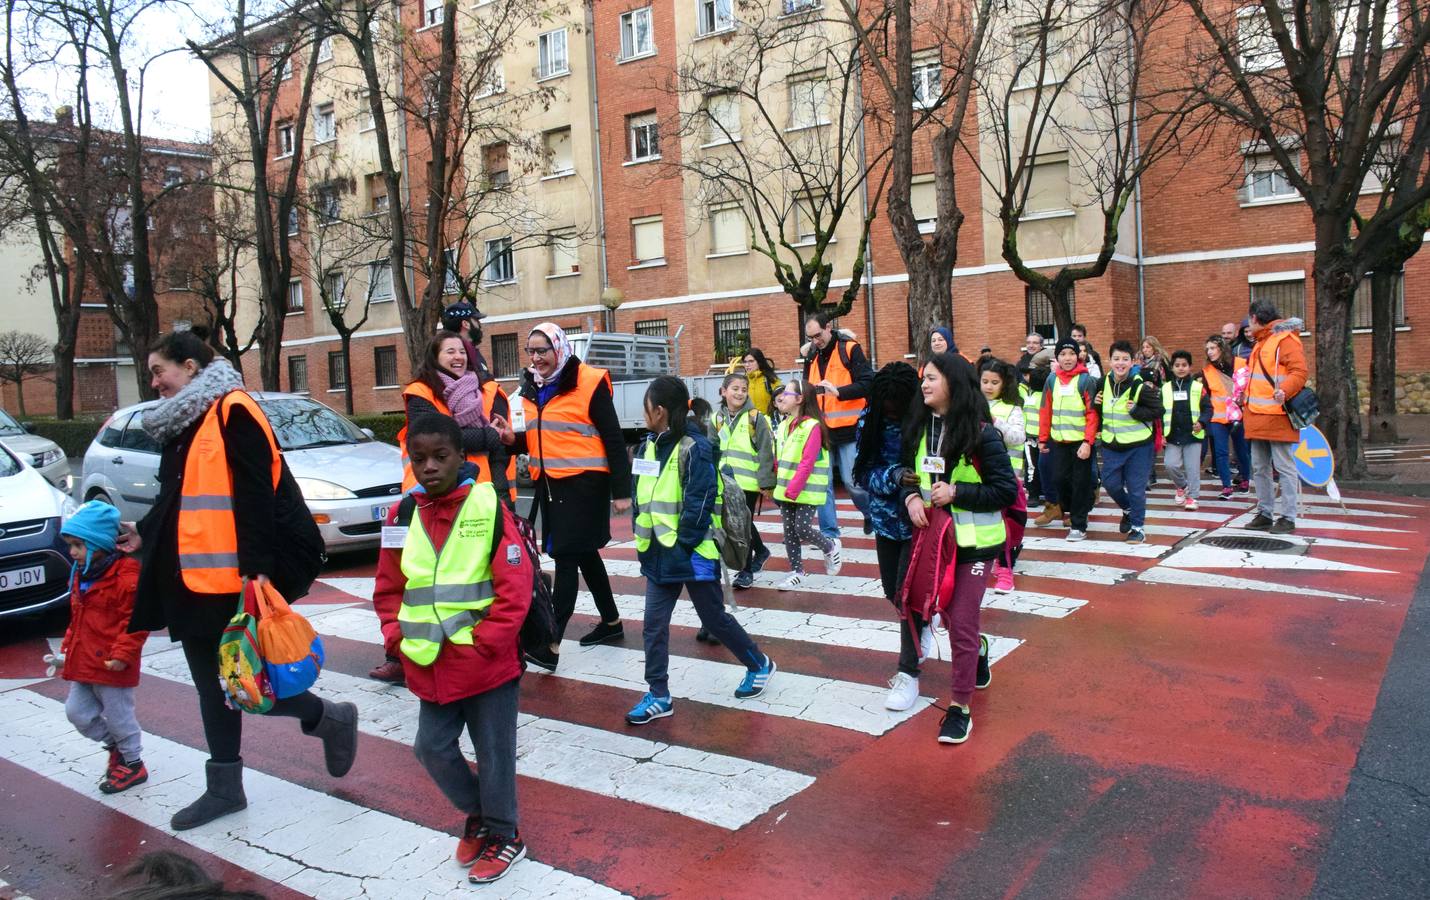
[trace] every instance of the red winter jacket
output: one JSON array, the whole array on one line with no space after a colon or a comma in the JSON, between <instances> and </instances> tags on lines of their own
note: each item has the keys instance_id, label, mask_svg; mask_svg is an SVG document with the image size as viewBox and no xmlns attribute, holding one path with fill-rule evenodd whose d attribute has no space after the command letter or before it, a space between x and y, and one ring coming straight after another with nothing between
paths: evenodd
<instances>
[{"instance_id":1,"label":"red winter jacket","mask_svg":"<svg viewBox=\"0 0 1430 900\"><path fill-rule=\"evenodd\" d=\"M1079 363L1072 371L1064 371L1056 365L1045 384L1040 406L1039 423L1039 441L1043 444L1051 443L1052 402L1055 377L1065 384L1074 379L1089 374L1084 364ZM1093 400L1096 390L1095 381L1093 389L1081 391L1085 410L1084 441L1096 447L1100 425L1100 411L1094 406Z\"/></svg>"},{"instance_id":2,"label":"red winter jacket","mask_svg":"<svg viewBox=\"0 0 1430 900\"><path fill-rule=\"evenodd\" d=\"M499 503L500 526L494 530L491 560L494 599L486 617L474 628L472 646L444 643L431 666L418 665L400 652L400 627L397 619L406 582L400 567L402 550L385 548L380 551L373 604L381 624L386 652L402 661L409 690L421 700L446 704L493 689L521 675L524 666L518 638L532 597L534 570L509 508ZM433 499L420 492L414 494L418 501L415 512L437 551L441 551L470 486L466 484ZM389 526L395 523L399 504L394 504L387 520Z\"/></svg>"},{"instance_id":3,"label":"red winter jacket","mask_svg":"<svg viewBox=\"0 0 1430 900\"><path fill-rule=\"evenodd\" d=\"M140 564L129 556L121 556L86 590L81 591L77 574L71 579L71 619L62 643L62 651L66 657L62 672L64 680L118 687L136 687L139 681L141 651L149 632L126 633L134 607ZM112 671L104 667L105 660L116 660L128 664L122 671Z\"/></svg>"}]
</instances>

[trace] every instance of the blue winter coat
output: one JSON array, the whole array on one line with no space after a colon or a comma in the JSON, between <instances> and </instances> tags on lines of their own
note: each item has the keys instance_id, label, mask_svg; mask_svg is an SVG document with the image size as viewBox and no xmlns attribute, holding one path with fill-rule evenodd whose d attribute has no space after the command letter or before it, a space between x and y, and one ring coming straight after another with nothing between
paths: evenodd
<instances>
[{"instance_id":1,"label":"blue winter coat","mask_svg":"<svg viewBox=\"0 0 1430 900\"><path fill-rule=\"evenodd\" d=\"M703 541L709 531L717 497L716 468L716 452L693 418L687 420L686 434L693 442L687 452L682 511L677 530L677 544L673 547L665 547L653 541L646 551L638 553L642 575L654 583L673 584L694 581L719 581L719 561L707 559L694 553L694 548ZM664 466L669 458L671 465L678 465L678 460L670 459L677 442L673 432L667 431L658 436L648 435L646 441L655 441L657 460ZM637 451L637 458L643 457L646 448L644 441ZM635 497L636 477L633 473L631 497ZM634 524L635 508L633 504L632 519Z\"/></svg>"},{"instance_id":2,"label":"blue winter coat","mask_svg":"<svg viewBox=\"0 0 1430 900\"><path fill-rule=\"evenodd\" d=\"M902 437L899 423L885 421L882 440L876 459L855 464L854 477L856 483L868 492L868 512L876 534L887 539L903 541L912 539L913 533L904 502L900 482L903 472L912 470L901 464L902 450ZM859 419L856 446L862 441L862 432L867 419L867 413Z\"/></svg>"}]
</instances>

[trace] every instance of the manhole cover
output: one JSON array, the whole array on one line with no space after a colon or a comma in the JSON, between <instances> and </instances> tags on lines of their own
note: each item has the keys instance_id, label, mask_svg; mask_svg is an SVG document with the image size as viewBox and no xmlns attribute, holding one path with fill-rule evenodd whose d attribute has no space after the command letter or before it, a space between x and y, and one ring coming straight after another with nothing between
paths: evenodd
<instances>
[{"instance_id":1,"label":"manhole cover","mask_svg":"<svg viewBox=\"0 0 1430 900\"><path fill-rule=\"evenodd\" d=\"M1273 538L1254 536L1215 536L1202 539L1199 543L1230 550L1272 552L1288 550L1297 547L1295 543Z\"/></svg>"}]
</instances>

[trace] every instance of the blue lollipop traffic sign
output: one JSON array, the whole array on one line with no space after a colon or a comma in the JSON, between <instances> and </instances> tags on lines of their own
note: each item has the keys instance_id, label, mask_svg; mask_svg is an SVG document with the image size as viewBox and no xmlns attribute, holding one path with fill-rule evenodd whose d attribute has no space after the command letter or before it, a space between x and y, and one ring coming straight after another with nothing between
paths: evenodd
<instances>
[{"instance_id":1,"label":"blue lollipop traffic sign","mask_svg":"<svg viewBox=\"0 0 1430 900\"><path fill-rule=\"evenodd\" d=\"M1334 455L1326 438L1315 426L1308 426L1300 430L1300 440L1293 451L1299 477L1307 484L1318 487L1325 486L1332 480L1334 472Z\"/></svg>"}]
</instances>

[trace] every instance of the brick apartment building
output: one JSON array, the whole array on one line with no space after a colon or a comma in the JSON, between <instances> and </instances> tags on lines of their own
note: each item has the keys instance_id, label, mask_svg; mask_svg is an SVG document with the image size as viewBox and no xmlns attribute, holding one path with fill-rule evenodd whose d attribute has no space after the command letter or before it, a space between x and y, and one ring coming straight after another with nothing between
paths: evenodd
<instances>
[{"instance_id":1,"label":"brick apartment building","mask_svg":"<svg viewBox=\"0 0 1430 900\"><path fill-rule=\"evenodd\" d=\"M696 154L731 152L690 126L691 103L670 88L690 60L726 49L739 31L730 0L597 0L549 17L503 49L502 82L491 103L540 85L552 90L554 99L529 113L522 126L546 152L490 143L474 149L465 165L489 173L536 169L539 176L520 182L533 204L581 238L516 249L499 227L484 225L452 256L462 274L486 267L477 301L485 314L486 352L500 376L512 377L524 362L518 355L530 326L547 319L575 331L603 328L680 336L684 373L702 372L732 348L759 345L781 369L794 366L802 333L795 305L779 289L769 260L739 242L725 204L711 204L680 163ZM1251 298L1268 297L1313 327L1310 220L1304 202L1229 128L1202 143L1196 160L1168 160L1148 173L1141 201L1124 216L1117 253L1105 277L1077 284L1073 310L1101 350L1113 339L1153 334L1169 349L1198 350L1223 322L1241 319ZM1052 333L1047 301L1018 282L999 255L999 226L986 188L971 165L960 165L958 190L966 214L953 281L954 326L960 347L1015 357L1029 328ZM396 309L375 295L369 320L356 336L345 367L333 329L313 304L298 304L286 325L283 385L341 407L344 379L352 379L357 412L396 411L409 370ZM875 221L864 288L842 326L854 330L878 364L909 355L925 336L909 334L905 269L882 217ZM1050 268L1091 255L1087 218L1099 213L1079 202L1077 184L1047 193L1021 241L1047 251L1035 257L1035 268ZM335 154L376 165L361 110L343 110L352 91L345 47L328 48L314 91L314 110L335 120L324 143ZM1405 382L1430 370L1430 339L1414 320L1430 303L1430 261L1423 254L1407 264L1400 286L1399 363ZM759 89L789 134L828 126L799 118L793 98L810 96L808 71L786 65ZM836 289L846 283L858 236L858 208L840 223L833 258ZM439 0L406 0L401 7L404 26L419 37L438 26L443 7ZM915 165L915 216L931 216L931 164L925 147ZM767 16L775 20L819 12L819 0L773 0ZM1369 303L1357 302L1355 350L1362 373L1368 364ZM751 142L763 126L748 103L722 111ZM410 205L419 209L421 157L406 159ZM341 276L357 283L378 278L379 262L352 266ZM806 243L797 202L790 203L789 241ZM233 125L216 90L213 116L216 135ZM297 295L315 297L313 272L298 275ZM918 60L937 71L938 50L922 47ZM881 138L873 128L866 137L871 154ZM407 147L421 146L409 121ZM820 27L827 33L840 27L831 15ZM481 16L491 1L459 15ZM882 102L866 85L865 100ZM359 192L350 202L372 203Z\"/></svg>"}]
</instances>

